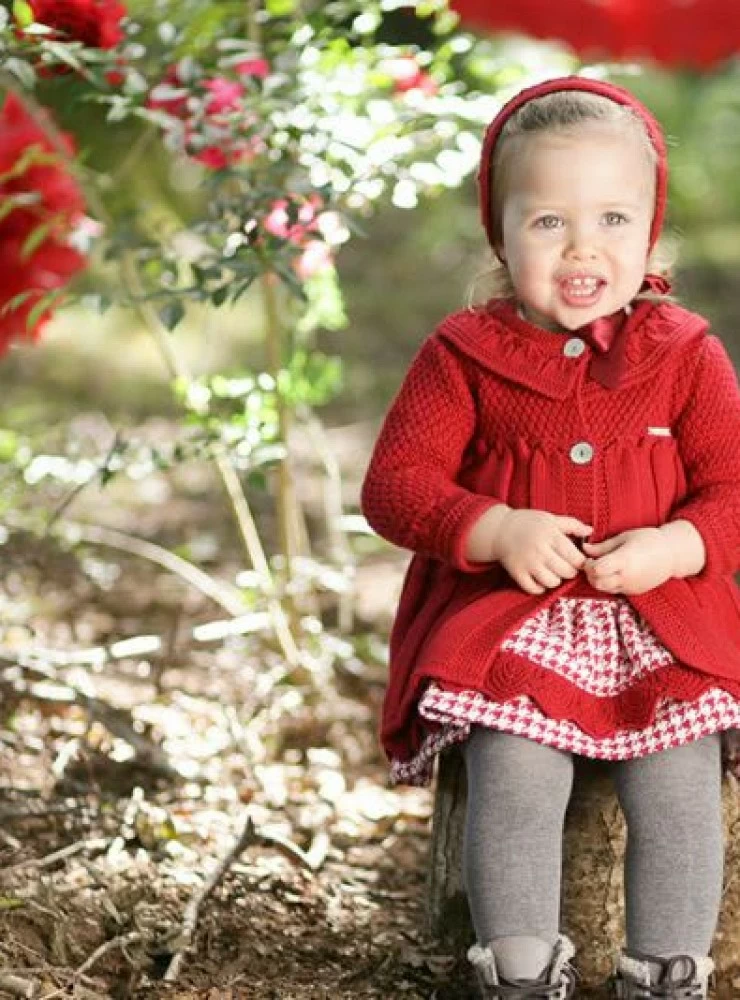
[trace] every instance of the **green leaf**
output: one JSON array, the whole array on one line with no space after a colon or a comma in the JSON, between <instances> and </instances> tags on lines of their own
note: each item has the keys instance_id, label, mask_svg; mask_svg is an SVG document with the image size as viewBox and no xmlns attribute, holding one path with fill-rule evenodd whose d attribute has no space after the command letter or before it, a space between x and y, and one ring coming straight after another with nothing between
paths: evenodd
<instances>
[{"instance_id":1,"label":"green leaf","mask_svg":"<svg viewBox=\"0 0 740 1000\"><path fill-rule=\"evenodd\" d=\"M178 325L185 315L185 308L183 304L180 300L173 300L162 307L159 311L159 316L161 321L166 328L171 331Z\"/></svg>"},{"instance_id":2,"label":"green leaf","mask_svg":"<svg viewBox=\"0 0 740 1000\"><path fill-rule=\"evenodd\" d=\"M27 320L27 325L28 329L33 329L43 314L60 298L62 293L58 288L44 295L43 295L30 311Z\"/></svg>"},{"instance_id":3,"label":"green leaf","mask_svg":"<svg viewBox=\"0 0 740 1000\"><path fill-rule=\"evenodd\" d=\"M14 897L4 896L0 896L0 910L6 910L15 909L24 906L25 904L24 900Z\"/></svg>"},{"instance_id":4,"label":"green leaf","mask_svg":"<svg viewBox=\"0 0 740 1000\"><path fill-rule=\"evenodd\" d=\"M12 10L17 23L21 28L25 28L34 23L35 19L34 13L30 4L24 0L14 0Z\"/></svg>"},{"instance_id":5,"label":"green leaf","mask_svg":"<svg viewBox=\"0 0 740 1000\"><path fill-rule=\"evenodd\" d=\"M12 57L5 60L3 67L6 71L14 75L25 88L30 90L35 86L36 80L36 73L32 66L24 60L19 58Z\"/></svg>"},{"instance_id":6,"label":"green leaf","mask_svg":"<svg viewBox=\"0 0 740 1000\"><path fill-rule=\"evenodd\" d=\"M16 454L20 444L17 434L13 431L0 428L0 462L7 463L13 460Z\"/></svg>"},{"instance_id":7,"label":"green leaf","mask_svg":"<svg viewBox=\"0 0 740 1000\"><path fill-rule=\"evenodd\" d=\"M53 218L33 229L29 235L25 240L21 248L21 259L28 260L41 245L54 227L57 217Z\"/></svg>"},{"instance_id":8,"label":"green leaf","mask_svg":"<svg viewBox=\"0 0 740 1000\"><path fill-rule=\"evenodd\" d=\"M35 292L31 290L24 290L13 297L0 308L0 316L8 314L16 310L35 294Z\"/></svg>"},{"instance_id":9,"label":"green leaf","mask_svg":"<svg viewBox=\"0 0 740 1000\"><path fill-rule=\"evenodd\" d=\"M79 72L83 72L85 68L82 63L78 60L71 49L68 45L52 41L46 41L46 47L60 62L64 62L71 68Z\"/></svg>"},{"instance_id":10,"label":"green leaf","mask_svg":"<svg viewBox=\"0 0 740 1000\"><path fill-rule=\"evenodd\" d=\"M215 290L211 296L211 300L215 306L219 307L227 300L230 290L230 286L226 284Z\"/></svg>"},{"instance_id":11,"label":"green leaf","mask_svg":"<svg viewBox=\"0 0 740 1000\"><path fill-rule=\"evenodd\" d=\"M267 0L266 4L266 8L269 14L276 17L285 16L292 14L296 8L295 0Z\"/></svg>"}]
</instances>

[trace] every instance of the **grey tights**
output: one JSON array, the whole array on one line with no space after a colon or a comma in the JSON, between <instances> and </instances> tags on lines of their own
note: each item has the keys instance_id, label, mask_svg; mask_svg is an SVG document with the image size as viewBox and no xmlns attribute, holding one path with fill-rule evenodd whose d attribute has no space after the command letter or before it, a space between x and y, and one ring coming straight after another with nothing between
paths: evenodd
<instances>
[{"instance_id":1,"label":"grey tights","mask_svg":"<svg viewBox=\"0 0 740 1000\"><path fill-rule=\"evenodd\" d=\"M491 944L505 978L537 977L547 963L559 932L563 821L573 785L573 755L519 736L475 726L464 750L468 780L468 805L464 843L464 877L477 939L483 945ZM627 823L628 837L625 867L627 948L667 957L680 953L708 955L720 908L724 853L721 808L721 735L715 734L689 744L628 761L612 762L611 768L619 801Z\"/></svg>"}]
</instances>

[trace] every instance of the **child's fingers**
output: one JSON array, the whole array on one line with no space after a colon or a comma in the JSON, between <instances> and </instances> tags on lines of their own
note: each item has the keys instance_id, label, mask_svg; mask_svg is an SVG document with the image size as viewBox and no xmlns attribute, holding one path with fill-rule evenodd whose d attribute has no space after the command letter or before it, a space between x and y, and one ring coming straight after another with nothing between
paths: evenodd
<instances>
[{"instance_id":1,"label":"child's fingers","mask_svg":"<svg viewBox=\"0 0 740 1000\"><path fill-rule=\"evenodd\" d=\"M619 593L622 588L622 579L621 574L616 573L604 578L592 579L590 581L593 587L598 590L607 593Z\"/></svg>"},{"instance_id":2,"label":"child's fingers","mask_svg":"<svg viewBox=\"0 0 740 1000\"><path fill-rule=\"evenodd\" d=\"M590 556L594 558L599 558L617 549L623 544L623 540L620 535L617 535L598 543L583 542L583 550Z\"/></svg>"},{"instance_id":3,"label":"child's fingers","mask_svg":"<svg viewBox=\"0 0 740 1000\"><path fill-rule=\"evenodd\" d=\"M574 552L579 559L575 566L573 561L561 556L555 549L547 560L547 568L557 575L559 582L563 579L571 579L577 574L577 570L583 560L582 554L573 546Z\"/></svg>"},{"instance_id":4,"label":"child's fingers","mask_svg":"<svg viewBox=\"0 0 740 1000\"><path fill-rule=\"evenodd\" d=\"M560 528L567 534L572 534L581 537L588 537L593 531L593 526L588 525L576 518L569 516L560 515L558 518Z\"/></svg>"},{"instance_id":5,"label":"child's fingers","mask_svg":"<svg viewBox=\"0 0 740 1000\"><path fill-rule=\"evenodd\" d=\"M624 568L621 553L615 551L609 554L597 558L590 563L590 568L589 575L602 581L616 573L621 573Z\"/></svg>"},{"instance_id":6,"label":"child's fingers","mask_svg":"<svg viewBox=\"0 0 740 1000\"><path fill-rule=\"evenodd\" d=\"M531 574L536 582L546 588L553 588L559 586L562 581L561 576L556 573L546 565L541 565L532 570Z\"/></svg>"},{"instance_id":7,"label":"child's fingers","mask_svg":"<svg viewBox=\"0 0 740 1000\"><path fill-rule=\"evenodd\" d=\"M586 561L586 556L567 535L563 534L553 542L553 550L559 557L572 567L577 570L583 567Z\"/></svg>"},{"instance_id":8,"label":"child's fingers","mask_svg":"<svg viewBox=\"0 0 740 1000\"><path fill-rule=\"evenodd\" d=\"M517 583L526 593L533 595L540 595L544 593L546 588L537 583L531 575L527 573L516 576L515 578Z\"/></svg>"}]
</instances>

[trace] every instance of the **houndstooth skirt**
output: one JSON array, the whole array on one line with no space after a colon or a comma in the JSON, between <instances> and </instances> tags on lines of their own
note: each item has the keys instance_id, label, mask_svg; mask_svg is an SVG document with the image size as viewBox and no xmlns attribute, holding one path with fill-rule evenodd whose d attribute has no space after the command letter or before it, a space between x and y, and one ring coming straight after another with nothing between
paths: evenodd
<instances>
[{"instance_id":1,"label":"houndstooth skirt","mask_svg":"<svg viewBox=\"0 0 740 1000\"><path fill-rule=\"evenodd\" d=\"M396 783L426 785L431 780L435 758L441 750L467 739L474 724L528 737L537 742L591 758L622 761L680 745L723 731L723 765L740 778L740 700L718 686L711 686L690 702L668 697L657 698L649 723L637 729L627 719L613 718L606 732L595 733L577 722L577 708L570 718L550 718L534 699L525 693L506 701L496 701L475 690L449 690L430 680L416 708L428 731L419 750L410 761L391 761L391 780ZM651 676L676 661L625 598L600 599L562 597L524 622L501 646L500 655L533 664L559 678L572 686L574 707L578 704L578 692L619 705L614 699L640 682L643 691Z\"/></svg>"}]
</instances>

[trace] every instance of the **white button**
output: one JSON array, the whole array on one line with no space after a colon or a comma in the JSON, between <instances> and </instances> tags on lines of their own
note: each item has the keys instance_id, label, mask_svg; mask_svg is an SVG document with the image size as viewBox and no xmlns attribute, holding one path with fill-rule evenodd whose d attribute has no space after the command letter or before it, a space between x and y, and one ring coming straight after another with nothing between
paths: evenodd
<instances>
[{"instance_id":1,"label":"white button","mask_svg":"<svg viewBox=\"0 0 740 1000\"><path fill-rule=\"evenodd\" d=\"M594 454L594 450L593 446L586 442L579 442L572 447L569 454L571 459L575 464L584 465L590 463Z\"/></svg>"},{"instance_id":2,"label":"white button","mask_svg":"<svg viewBox=\"0 0 740 1000\"><path fill-rule=\"evenodd\" d=\"M573 358L579 357L584 351L586 346L584 341L577 337L572 337L564 344L563 352L566 357Z\"/></svg>"}]
</instances>

